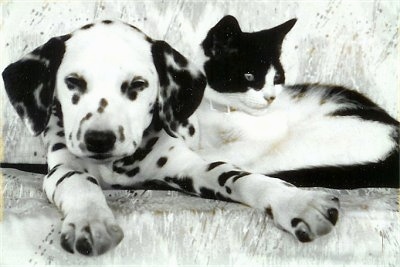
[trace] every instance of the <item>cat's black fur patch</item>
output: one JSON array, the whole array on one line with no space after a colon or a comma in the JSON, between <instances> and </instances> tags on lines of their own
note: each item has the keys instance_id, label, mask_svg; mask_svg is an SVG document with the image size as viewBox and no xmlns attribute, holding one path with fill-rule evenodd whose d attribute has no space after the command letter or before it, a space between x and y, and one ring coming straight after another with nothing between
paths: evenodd
<instances>
[{"instance_id":1,"label":"cat's black fur patch","mask_svg":"<svg viewBox=\"0 0 400 267\"><path fill-rule=\"evenodd\" d=\"M209 31L206 38L202 44L205 55L210 58L205 62L204 67L209 86L215 90L222 93L233 92L246 92L250 87L256 90L262 89L265 83L265 76L272 65L276 71L275 84L283 84L285 80L284 72L279 60L282 42L285 36L294 25L297 19L290 20L274 28L252 33L242 32L236 19L231 16L225 16L222 20ZM252 74L254 78L251 82L245 78L245 74Z\"/></svg>"}]
</instances>

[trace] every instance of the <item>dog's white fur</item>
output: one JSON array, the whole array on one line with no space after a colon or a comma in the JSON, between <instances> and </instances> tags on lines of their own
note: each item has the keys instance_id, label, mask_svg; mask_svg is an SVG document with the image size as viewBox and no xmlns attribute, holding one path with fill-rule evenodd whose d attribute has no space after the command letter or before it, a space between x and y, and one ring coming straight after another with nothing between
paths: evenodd
<instances>
[{"instance_id":1,"label":"dog's white fur","mask_svg":"<svg viewBox=\"0 0 400 267\"><path fill-rule=\"evenodd\" d=\"M79 147L82 140L77 140L77 132L81 130L81 139L87 129L110 130L117 132L119 126L124 125L126 140L117 143L113 155L115 159L127 155L135 149L134 143L140 144L143 132L151 122L152 116L149 112L151 108L148 103L155 103L157 95L158 81L157 73L153 64L145 64L152 61L151 47L143 41L143 34L126 27L117 27L112 31L107 30L108 25L101 24L87 31L78 31L74 33L74 37L66 42L66 48L68 52L64 56L63 61L59 68L57 77L56 92L64 113L64 125L66 136L72 135L72 139L67 138L68 149L77 156L82 157L90 155L88 151ZM80 98L78 106L70 102L74 92L68 89L64 80L70 73L78 73L88 80L87 91ZM134 76L143 77L149 83L149 87L138 94L138 99L132 102L120 92L121 84L125 81L132 81ZM102 98L107 99L107 106L101 114L96 111ZM90 112L94 118L81 123L81 120ZM130 106L117 114L108 110L118 110ZM99 40L94 47L93 40ZM107 38L104 38L103 34L107 34ZM141 117L136 114L143 114ZM125 51L120 53L117 51Z\"/></svg>"}]
</instances>

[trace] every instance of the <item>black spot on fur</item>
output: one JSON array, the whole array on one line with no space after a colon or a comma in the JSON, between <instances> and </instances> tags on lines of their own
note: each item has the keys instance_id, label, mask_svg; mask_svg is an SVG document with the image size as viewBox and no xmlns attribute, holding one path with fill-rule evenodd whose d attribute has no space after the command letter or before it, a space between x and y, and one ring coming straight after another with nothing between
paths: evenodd
<instances>
[{"instance_id":1,"label":"black spot on fur","mask_svg":"<svg viewBox=\"0 0 400 267\"><path fill-rule=\"evenodd\" d=\"M145 146L137 148L134 154L123 158L114 162L115 165L121 164L124 166L132 165L133 163L137 161L141 161L151 152L153 147L156 143L159 138L158 137L154 137L150 139L149 139L146 144Z\"/></svg>"},{"instance_id":2,"label":"black spot on fur","mask_svg":"<svg viewBox=\"0 0 400 267\"><path fill-rule=\"evenodd\" d=\"M188 64L188 62L186 58L180 54L178 53L172 53L174 60L179 66L183 68L187 66Z\"/></svg>"},{"instance_id":3,"label":"black spot on fur","mask_svg":"<svg viewBox=\"0 0 400 267\"><path fill-rule=\"evenodd\" d=\"M83 30L85 30L90 28L95 25L92 23L89 24L85 25L82 27L80 28Z\"/></svg>"},{"instance_id":4,"label":"black spot on fur","mask_svg":"<svg viewBox=\"0 0 400 267\"><path fill-rule=\"evenodd\" d=\"M130 91L128 94L128 98L133 101L136 100L138 92L137 94L137 91Z\"/></svg>"},{"instance_id":5,"label":"black spot on fur","mask_svg":"<svg viewBox=\"0 0 400 267\"><path fill-rule=\"evenodd\" d=\"M114 22L110 20L103 20L102 23L107 24L111 24Z\"/></svg>"},{"instance_id":6,"label":"black spot on fur","mask_svg":"<svg viewBox=\"0 0 400 267\"><path fill-rule=\"evenodd\" d=\"M300 222L303 222L303 220L298 218L295 218L291 220L291 225L293 228L297 226Z\"/></svg>"},{"instance_id":7,"label":"black spot on fur","mask_svg":"<svg viewBox=\"0 0 400 267\"><path fill-rule=\"evenodd\" d=\"M62 149L66 148L66 145L62 143L55 143L57 144L53 145L52 150L54 152L59 150Z\"/></svg>"},{"instance_id":8,"label":"black spot on fur","mask_svg":"<svg viewBox=\"0 0 400 267\"><path fill-rule=\"evenodd\" d=\"M120 142L124 142L125 140L124 128L123 126L119 126L118 128L119 138Z\"/></svg>"},{"instance_id":9,"label":"black spot on fur","mask_svg":"<svg viewBox=\"0 0 400 267\"><path fill-rule=\"evenodd\" d=\"M125 94L126 93L129 86L129 82L128 81L124 81L126 82L123 82L121 86L121 90L122 94Z\"/></svg>"},{"instance_id":10,"label":"black spot on fur","mask_svg":"<svg viewBox=\"0 0 400 267\"><path fill-rule=\"evenodd\" d=\"M97 185L99 185L97 180L95 178L91 177L87 177L87 180Z\"/></svg>"},{"instance_id":11,"label":"black spot on fur","mask_svg":"<svg viewBox=\"0 0 400 267\"><path fill-rule=\"evenodd\" d=\"M168 157L162 157L158 159L157 164L159 168L160 166L160 168L164 166L166 163L168 159L166 158Z\"/></svg>"},{"instance_id":12,"label":"black spot on fur","mask_svg":"<svg viewBox=\"0 0 400 267\"><path fill-rule=\"evenodd\" d=\"M85 117L82 118L80 122L81 125L86 121L90 119L91 118L93 114L89 112L89 113L86 114Z\"/></svg>"},{"instance_id":13,"label":"black spot on fur","mask_svg":"<svg viewBox=\"0 0 400 267\"><path fill-rule=\"evenodd\" d=\"M104 98L103 97L100 101L99 106L104 108L108 105L108 101Z\"/></svg>"},{"instance_id":14,"label":"black spot on fur","mask_svg":"<svg viewBox=\"0 0 400 267\"><path fill-rule=\"evenodd\" d=\"M58 133L57 131L57 136L62 137L66 136L65 135L64 131L59 131Z\"/></svg>"},{"instance_id":15,"label":"black spot on fur","mask_svg":"<svg viewBox=\"0 0 400 267\"><path fill-rule=\"evenodd\" d=\"M250 175L250 173L246 172L241 172L241 173L233 178L232 182L235 182L239 179L245 176Z\"/></svg>"},{"instance_id":16,"label":"black spot on fur","mask_svg":"<svg viewBox=\"0 0 400 267\"><path fill-rule=\"evenodd\" d=\"M82 172L76 171L72 171L68 172L61 177L56 183L56 187L67 178L71 177L73 175L78 174L82 174Z\"/></svg>"},{"instance_id":17,"label":"black spot on fur","mask_svg":"<svg viewBox=\"0 0 400 267\"><path fill-rule=\"evenodd\" d=\"M190 136L193 136L195 133L195 128L191 125L189 128L189 132Z\"/></svg>"},{"instance_id":18,"label":"black spot on fur","mask_svg":"<svg viewBox=\"0 0 400 267\"><path fill-rule=\"evenodd\" d=\"M64 127L63 122L62 120L58 120L57 125L58 127L63 128Z\"/></svg>"},{"instance_id":19,"label":"black spot on fur","mask_svg":"<svg viewBox=\"0 0 400 267\"><path fill-rule=\"evenodd\" d=\"M233 202L238 203L238 202L229 198L224 196L220 193L219 192L215 193L215 191L211 189L203 187L201 187L200 190L200 195L202 198L213 199L225 201L229 202Z\"/></svg>"},{"instance_id":20,"label":"black spot on fur","mask_svg":"<svg viewBox=\"0 0 400 267\"><path fill-rule=\"evenodd\" d=\"M215 162L214 162L210 164L207 170L208 171L209 171L223 164L225 164L225 162L219 161Z\"/></svg>"},{"instance_id":21,"label":"black spot on fur","mask_svg":"<svg viewBox=\"0 0 400 267\"><path fill-rule=\"evenodd\" d=\"M230 172L225 172L221 174L218 178L218 181L220 186L224 186L227 180L232 177L241 173L240 171L228 171Z\"/></svg>"},{"instance_id":22,"label":"black spot on fur","mask_svg":"<svg viewBox=\"0 0 400 267\"><path fill-rule=\"evenodd\" d=\"M73 95L71 101L73 105L74 103L74 105L78 103L80 99L80 96L76 94Z\"/></svg>"},{"instance_id":23,"label":"black spot on fur","mask_svg":"<svg viewBox=\"0 0 400 267\"><path fill-rule=\"evenodd\" d=\"M178 185L182 190L186 192L193 193L195 192L193 185L193 179L189 177L178 177L180 178L174 177L167 177L163 179L168 183L173 183Z\"/></svg>"},{"instance_id":24,"label":"black spot on fur","mask_svg":"<svg viewBox=\"0 0 400 267\"><path fill-rule=\"evenodd\" d=\"M126 169L119 167L114 164L113 167L113 171L119 174L125 173L126 171Z\"/></svg>"},{"instance_id":25,"label":"black spot on fur","mask_svg":"<svg viewBox=\"0 0 400 267\"><path fill-rule=\"evenodd\" d=\"M133 177L137 174L139 173L140 169L139 167L135 167L135 168L127 172L126 173L127 176L129 177Z\"/></svg>"},{"instance_id":26,"label":"black spot on fur","mask_svg":"<svg viewBox=\"0 0 400 267\"><path fill-rule=\"evenodd\" d=\"M98 113L103 113L108 104L107 100L103 98L100 101L99 106L97 110Z\"/></svg>"},{"instance_id":27,"label":"black spot on fur","mask_svg":"<svg viewBox=\"0 0 400 267\"><path fill-rule=\"evenodd\" d=\"M58 168L59 167L63 164L58 164L56 165L48 172L47 177L48 179L51 175L55 174L54 173Z\"/></svg>"}]
</instances>

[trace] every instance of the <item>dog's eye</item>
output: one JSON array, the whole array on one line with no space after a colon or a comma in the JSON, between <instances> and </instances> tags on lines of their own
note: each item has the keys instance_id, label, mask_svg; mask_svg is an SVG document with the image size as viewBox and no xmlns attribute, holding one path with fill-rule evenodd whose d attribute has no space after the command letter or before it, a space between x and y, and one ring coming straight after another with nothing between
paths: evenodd
<instances>
[{"instance_id":1,"label":"dog's eye","mask_svg":"<svg viewBox=\"0 0 400 267\"><path fill-rule=\"evenodd\" d=\"M244 76L247 81L254 81L254 75L250 73L245 73Z\"/></svg>"},{"instance_id":2,"label":"dog's eye","mask_svg":"<svg viewBox=\"0 0 400 267\"><path fill-rule=\"evenodd\" d=\"M135 77L130 83L126 81L121 85L121 91L122 93L127 95L129 99L134 100L135 100L139 92L148 87L148 82L140 77Z\"/></svg>"},{"instance_id":3,"label":"dog's eye","mask_svg":"<svg viewBox=\"0 0 400 267\"><path fill-rule=\"evenodd\" d=\"M133 80L129 86L129 89L134 90L139 90L144 88L148 86L147 81L140 79L136 79L138 80Z\"/></svg>"},{"instance_id":4,"label":"dog's eye","mask_svg":"<svg viewBox=\"0 0 400 267\"><path fill-rule=\"evenodd\" d=\"M86 82L83 78L73 75L75 76L69 76L65 78L65 82L69 90L78 90L82 92L86 90L87 83Z\"/></svg>"}]
</instances>

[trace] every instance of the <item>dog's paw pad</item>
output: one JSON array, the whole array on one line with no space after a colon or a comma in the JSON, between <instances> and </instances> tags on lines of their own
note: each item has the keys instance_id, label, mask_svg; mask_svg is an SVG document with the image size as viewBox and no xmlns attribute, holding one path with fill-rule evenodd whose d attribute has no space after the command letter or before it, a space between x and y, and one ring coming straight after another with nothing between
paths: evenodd
<instances>
[{"instance_id":1,"label":"dog's paw pad","mask_svg":"<svg viewBox=\"0 0 400 267\"><path fill-rule=\"evenodd\" d=\"M274 221L284 229L294 235L300 242L309 242L320 236L325 235L331 231L337 223L339 216L339 200L337 197L321 192L309 191L294 189L298 191L279 202L279 203L274 209Z\"/></svg>"},{"instance_id":2,"label":"dog's paw pad","mask_svg":"<svg viewBox=\"0 0 400 267\"><path fill-rule=\"evenodd\" d=\"M60 242L63 249L71 253L77 252L83 255L88 256L99 255L103 254L120 243L124 236L122 230L115 222L114 218L101 218L98 213L97 216L80 216L80 214L74 214L74 215L66 217L63 223Z\"/></svg>"}]
</instances>

